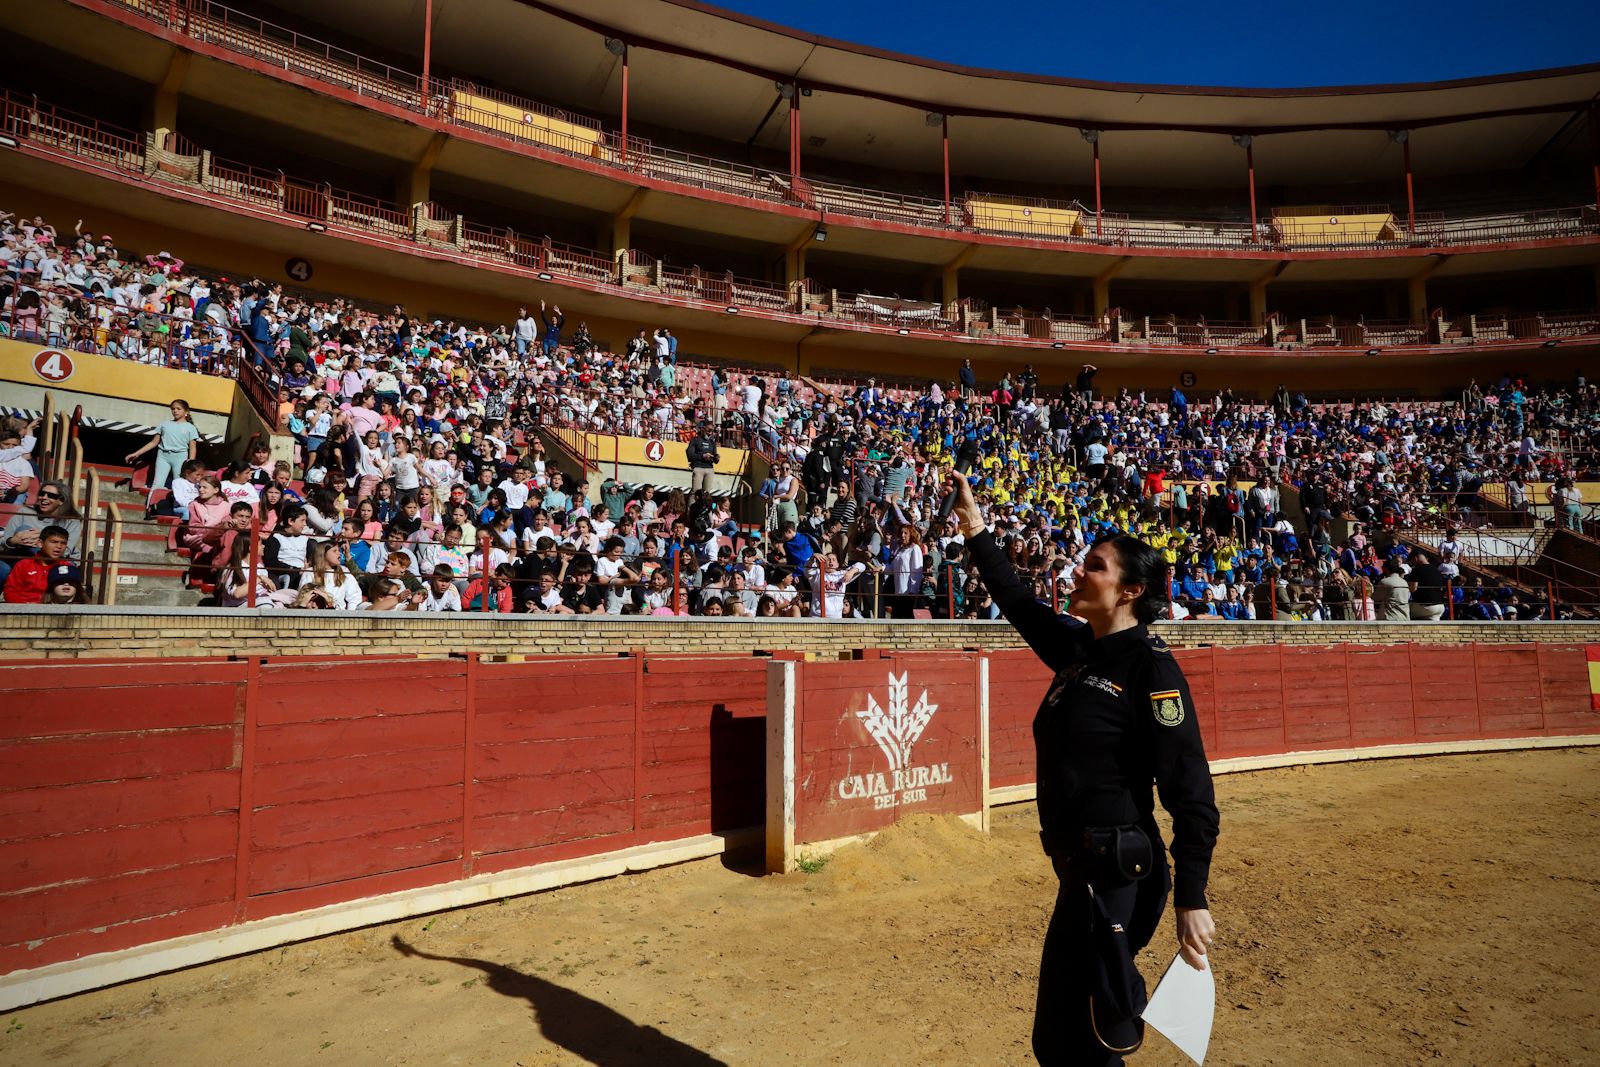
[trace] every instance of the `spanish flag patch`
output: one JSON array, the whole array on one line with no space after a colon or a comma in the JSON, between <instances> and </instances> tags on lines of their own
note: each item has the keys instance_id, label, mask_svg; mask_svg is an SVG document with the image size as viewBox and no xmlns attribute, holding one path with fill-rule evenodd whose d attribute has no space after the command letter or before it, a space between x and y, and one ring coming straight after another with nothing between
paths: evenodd
<instances>
[{"instance_id":1,"label":"spanish flag patch","mask_svg":"<svg viewBox=\"0 0 1600 1067\"><path fill-rule=\"evenodd\" d=\"M1151 705L1156 721L1164 726L1173 727L1181 724L1185 717L1185 708L1181 693L1178 689L1150 694Z\"/></svg>"}]
</instances>

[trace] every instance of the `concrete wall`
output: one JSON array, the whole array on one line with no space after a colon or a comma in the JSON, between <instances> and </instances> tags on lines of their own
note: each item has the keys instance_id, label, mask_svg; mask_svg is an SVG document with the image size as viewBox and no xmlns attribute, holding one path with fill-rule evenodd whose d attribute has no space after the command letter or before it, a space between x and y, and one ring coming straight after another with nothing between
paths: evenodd
<instances>
[{"instance_id":1,"label":"concrete wall","mask_svg":"<svg viewBox=\"0 0 1600 1067\"><path fill-rule=\"evenodd\" d=\"M639 649L709 655L749 655L754 650L784 650L832 657L858 649L917 651L1021 648L1023 643L1005 623L778 620L726 620L639 618L576 619L486 615L380 615L266 610L78 608L70 612L39 607L0 605L0 659L161 657L227 655L441 655L472 651L492 655L610 654ZM1449 645L1471 642L1525 642L1600 643L1600 623L1591 622L1478 624L1468 623L1182 623L1157 625L1157 632L1178 647L1411 643Z\"/></svg>"}]
</instances>

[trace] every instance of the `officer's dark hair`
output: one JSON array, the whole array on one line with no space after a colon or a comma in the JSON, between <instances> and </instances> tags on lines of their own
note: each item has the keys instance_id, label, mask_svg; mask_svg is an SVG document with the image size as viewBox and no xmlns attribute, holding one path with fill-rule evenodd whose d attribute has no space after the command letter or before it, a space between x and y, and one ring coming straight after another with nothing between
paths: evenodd
<instances>
[{"instance_id":1,"label":"officer's dark hair","mask_svg":"<svg viewBox=\"0 0 1600 1067\"><path fill-rule=\"evenodd\" d=\"M1137 622L1146 626L1159 618L1169 602L1167 583L1168 564L1157 550L1133 535L1123 534L1110 538L1106 543L1115 551L1120 571L1120 580L1123 585L1144 585L1144 592L1132 605Z\"/></svg>"}]
</instances>

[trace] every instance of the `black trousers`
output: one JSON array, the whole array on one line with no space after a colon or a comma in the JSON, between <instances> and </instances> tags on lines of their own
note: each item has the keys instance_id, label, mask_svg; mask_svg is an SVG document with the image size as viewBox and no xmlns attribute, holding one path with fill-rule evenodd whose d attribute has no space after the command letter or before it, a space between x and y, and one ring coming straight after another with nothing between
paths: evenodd
<instances>
[{"instance_id":1,"label":"black trousers","mask_svg":"<svg viewBox=\"0 0 1600 1067\"><path fill-rule=\"evenodd\" d=\"M1090 1020L1089 981L1091 963L1090 906L1085 883L1064 862L1055 863L1061 883L1042 952L1032 1043L1034 1054L1041 1067L1115 1067L1124 1063L1123 1057L1106 1049L1096 1036ZM1149 942L1164 910L1170 886L1170 872L1164 860L1148 877L1136 882L1101 877L1096 880L1096 892L1112 917L1127 930L1130 949L1136 955Z\"/></svg>"}]
</instances>

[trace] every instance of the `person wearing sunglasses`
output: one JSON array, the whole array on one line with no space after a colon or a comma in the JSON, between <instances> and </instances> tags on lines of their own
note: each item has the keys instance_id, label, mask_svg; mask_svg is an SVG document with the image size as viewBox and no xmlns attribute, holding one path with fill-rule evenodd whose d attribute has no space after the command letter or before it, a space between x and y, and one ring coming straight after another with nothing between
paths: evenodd
<instances>
[{"instance_id":1,"label":"person wearing sunglasses","mask_svg":"<svg viewBox=\"0 0 1600 1067\"><path fill-rule=\"evenodd\" d=\"M14 565L21 560L35 556L40 552L42 531L47 527L58 526L67 533L66 557L72 557L77 553L82 531L82 524L62 482L54 480L47 480L40 483L32 506L17 513L0 530L0 591L4 586Z\"/></svg>"}]
</instances>

